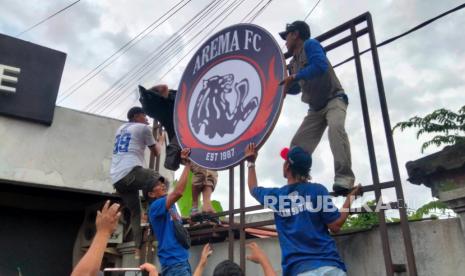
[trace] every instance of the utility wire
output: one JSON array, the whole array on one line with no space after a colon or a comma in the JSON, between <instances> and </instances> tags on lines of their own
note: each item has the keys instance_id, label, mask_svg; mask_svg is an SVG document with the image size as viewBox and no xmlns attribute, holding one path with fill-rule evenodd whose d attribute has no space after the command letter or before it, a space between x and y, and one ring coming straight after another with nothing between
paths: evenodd
<instances>
[{"instance_id":1,"label":"utility wire","mask_svg":"<svg viewBox=\"0 0 465 276\"><path fill-rule=\"evenodd\" d=\"M140 33L134 38L127 43L95 68L89 73L81 79L83 79L87 76L92 75L90 77L80 83L78 86L71 90L69 94L60 99L59 103L63 102L73 94L80 88L92 79L98 74L115 61L123 54L126 52L142 39L142 38L135 43L127 47L131 42L142 34L145 30ZM182 6L178 8L172 13L153 28L149 32L145 34L143 38L168 20L180 10L188 4L188 3L193 0L189 0L182 5ZM121 55L114 59L110 62L106 64L104 63L121 51L125 51ZM167 14L172 11L173 7L156 20L151 26L157 22ZM105 64L103 67L97 70L97 68L103 66L101 65ZM178 2L175 6L179 4ZM73 87L76 83L72 85ZM147 29L151 27L149 26ZM128 47L125 49L123 48Z\"/></svg>"},{"instance_id":2,"label":"utility wire","mask_svg":"<svg viewBox=\"0 0 465 276\"><path fill-rule=\"evenodd\" d=\"M97 99L92 102L85 107L85 109L90 108L90 106L96 102L100 101L100 106L103 103L101 99L108 99L108 97L112 97L112 95L117 93L111 93L112 90L117 89L116 91L126 85L125 79L130 80L136 77L144 68L152 63L166 52L166 50L171 49L174 44L182 37L195 26L199 21L207 16L213 7L213 8L220 2L216 2L213 6L211 5L216 1L212 1L183 26L181 27L179 31L175 33L170 37L161 45L147 56L143 59L147 61L142 64L138 64L131 68L124 76L119 79L110 87ZM102 108L97 105L94 109Z\"/></svg>"},{"instance_id":3,"label":"utility wire","mask_svg":"<svg viewBox=\"0 0 465 276\"><path fill-rule=\"evenodd\" d=\"M256 5L251 9L247 15L242 18L241 22L248 22L248 20L246 20L264 1L267 1L265 0L260 0L262 1L258 1Z\"/></svg>"},{"instance_id":4,"label":"utility wire","mask_svg":"<svg viewBox=\"0 0 465 276\"><path fill-rule=\"evenodd\" d=\"M71 91L71 94L74 92L73 88L99 69L102 66L106 63L116 55L121 52L124 51L124 52L112 61L104 66L103 70L105 68L117 60L120 56L126 52L149 34L159 26L157 26L146 33L147 30L157 23L164 17L168 14L185 0L182 0L172 7L143 30L138 34L127 42L116 51L95 67L85 75L75 82L69 87L67 89L64 93ZM60 99L60 103L61 102L71 95L62 95L64 96ZM139 40L132 44L130 44L142 35L144 34ZM87 80L87 81L93 78L98 72L97 73ZM188 3L186 1L185 5Z\"/></svg>"},{"instance_id":5,"label":"utility wire","mask_svg":"<svg viewBox=\"0 0 465 276\"><path fill-rule=\"evenodd\" d=\"M203 38L182 57L166 72L165 72L159 80L160 82L167 75L185 58L194 50L198 48L210 34L213 30L217 28L227 17L245 1L243 0L241 2L236 5L236 7L232 8L230 12L214 27ZM250 20L250 22L254 20L257 16L261 14L264 10L272 1L273 0L269 0L265 5L256 12ZM128 93L123 101L128 98L131 94L132 93ZM258 6L266 0L262 0L253 10L255 10L257 6ZM118 106L116 105L109 111L111 112ZM165 64L162 64L160 69L162 69L163 68ZM210 24L211 24L217 19L214 19ZM249 16L247 14L247 16L245 18ZM155 71L156 73L159 71ZM197 33L200 34L201 32ZM140 77L139 80L141 79Z\"/></svg>"},{"instance_id":6,"label":"utility wire","mask_svg":"<svg viewBox=\"0 0 465 276\"><path fill-rule=\"evenodd\" d=\"M269 0L262 8L260 8L258 12L250 19L249 23L251 23L266 9L273 0Z\"/></svg>"},{"instance_id":7,"label":"utility wire","mask_svg":"<svg viewBox=\"0 0 465 276\"><path fill-rule=\"evenodd\" d=\"M321 0L318 0L309 12L308 12L303 21L307 21L307 20L319 4ZM285 43L281 46L281 50L284 52L286 52L286 50Z\"/></svg>"},{"instance_id":8,"label":"utility wire","mask_svg":"<svg viewBox=\"0 0 465 276\"><path fill-rule=\"evenodd\" d=\"M190 44L193 43L196 38L206 30L202 29L194 35L186 45L182 45L168 55L162 58L164 58L165 59L158 60L157 64L160 69L170 61L171 61L171 57L173 57L184 48ZM238 1L236 0L235 0L228 5L225 9L212 20L206 25L208 26L212 25L215 22L224 14L228 11L232 9L232 6ZM144 68L145 72L140 75L137 79L133 79L132 82L136 83L142 80L142 78L152 71L145 69L148 67ZM211 35L211 31L215 28L211 29L209 35Z\"/></svg>"},{"instance_id":9,"label":"utility wire","mask_svg":"<svg viewBox=\"0 0 465 276\"><path fill-rule=\"evenodd\" d=\"M179 63L181 61L194 50L198 48L197 47L204 41L200 41L200 43L199 43L195 46L185 55L180 59L179 59L177 63ZM176 66L176 65L172 67L159 78L159 82L160 81L170 73ZM215 27L215 28L219 26L219 24L218 23ZM230 13L226 16L228 16L232 13ZM201 40L203 40L207 37L205 37ZM238 5L242 4L243 0L240 4Z\"/></svg>"},{"instance_id":10,"label":"utility wire","mask_svg":"<svg viewBox=\"0 0 465 276\"><path fill-rule=\"evenodd\" d=\"M318 0L317 2L305 17L304 20L305 21L307 21L308 17L309 17L318 5L319 4L321 0Z\"/></svg>"},{"instance_id":11,"label":"utility wire","mask_svg":"<svg viewBox=\"0 0 465 276\"><path fill-rule=\"evenodd\" d=\"M212 25L221 15L225 14L226 11L229 10L229 13L220 20L214 27L210 29L206 35L180 59L176 62L174 66L169 69L158 81L159 81L175 68L179 63L182 60L194 50L198 48L201 43L203 43L206 38L211 35L211 33L229 17L245 0L244 0L239 1L234 8L233 6L237 1L232 2L224 11L213 19L208 25ZM170 61L170 59L166 59L164 63L158 65L161 69L162 68ZM201 30L194 36L197 37L205 30ZM126 95L126 96L123 100L123 101L128 98L131 94L130 93ZM116 104L109 112L113 111L117 106ZM180 51L179 51L175 53L175 57L176 56ZM186 47L185 46L181 48L181 50ZM150 72L146 72L145 74ZM193 39L190 40L193 41Z\"/></svg>"},{"instance_id":12,"label":"utility wire","mask_svg":"<svg viewBox=\"0 0 465 276\"><path fill-rule=\"evenodd\" d=\"M61 13L70 8L82 0L77 0L65 7L49 16L33 25L25 30L16 35L16 37L18 37L33 29L38 26L42 24L48 20Z\"/></svg>"},{"instance_id":13,"label":"utility wire","mask_svg":"<svg viewBox=\"0 0 465 276\"><path fill-rule=\"evenodd\" d=\"M400 38L405 36L422 28L447 15L459 10L465 8L465 3L462 4L437 16L426 21L425 21L418 25L405 32L393 37L386 40L376 45L376 48L378 48L391 43L392 42ZM341 62L332 67L335 68L344 64L354 59L356 57L352 56ZM369 48L359 53L360 56L372 50L372 48Z\"/></svg>"},{"instance_id":14,"label":"utility wire","mask_svg":"<svg viewBox=\"0 0 465 276\"><path fill-rule=\"evenodd\" d=\"M124 82L117 87L115 91L106 97L112 98L105 103L99 105L104 108L100 112L104 111L128 91L125 89L134 83L136 83L148 72L147 69L149 67L157 61L156 65L161 65L163 58L167 61L171 55L176 54L184 47L182 45L174 46L182 37L189 32L215 9L221 1L217 1L213 6L209 7L214 1L213 1L193 18L199 17L194 22L192 19L187 23L177 32L171 36L169 40L165 42L163 47L158 49L155 53L156 55L152 56L145 64L141 65L137 71L133 72L131 70L119 80L126 78ZM125 98L129 97L131 94L129 91ZM191 41L196 37L188 39Z\"/></svg>"},{"instance_id":15,"label":"utility wire","mask_svg":"<svg viewBox=\"0 0 465 276\"><path fill-rule=\"evenodd\" d=\"M194 50L198 48L211 34L214 30L226 20L245 0L240 0L240 2L235 1L228 6L229 13L227 14L204 36L182 57L175 62L175 66L174 64L162 77L157 80L160 81L170 72L186 57ZM210 24L212 24L223 14L219 14L216 18L212 20ZM154 71L153 73L157 73L164 67L162 66L158 71ZM197 33L196 37L202 33L202 31L198 33ZM235 7L231 7L236 3L237 3Z\"/></svg>"}]
</instances>

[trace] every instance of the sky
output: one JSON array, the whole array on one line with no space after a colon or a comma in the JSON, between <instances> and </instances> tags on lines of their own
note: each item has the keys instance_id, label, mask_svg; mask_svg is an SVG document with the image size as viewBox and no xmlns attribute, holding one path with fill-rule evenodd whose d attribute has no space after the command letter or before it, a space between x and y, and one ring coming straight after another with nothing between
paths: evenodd
<instances>
[{"instance_id":1,"label":"sky","mask_svg":"<svg viewBox=\"0 0 465 276\"><path fill-rule=\"evenodd\" d=\"M197 48L196 44L203 41L216 31L251 18L248 14L258 4L260 8L268 1L250 0L222 0L211 5L212 13L191 30L178 38L161 53L164 43L212 1L208 0L183 1L178 6L179 0L128 0L98 1L82 0L72 7L19 37L28 41L67 53L57 105L116 118L123 119L128 108L138 104L136 89L138 84L148 86L163 82L176 89L186 64ZM460 26L465 26L465 10L459 10L412 34L379 49L379 54L391 125L417 115L422 116L440 107L456 111L464 104L465 74L464 52L465 38ZM307 19L314 37L367 11L372 14L377 43L407 30L426 20L461 4L461 1L444 1L424 0L394 1L390 0L368 1L357 0L349 1L322 0ZM274 130L260 151L256 162L259 185L270 187L283 186L286 182L282 175L282 161L279 156L280 150L289 144L307 111L306 105L300 101L300 97L287 96L283 104L283 108ZM336 73L350 99L346 121L346 127L351 145L353 169L358 182L367 185L372 183L354 62L336 68ZM19 33L74 1L70 0L27 0L23 1L1 0L0 18L0 33L16 37ZM432 200L430 189L408 183L405 163L441 149L432 147L421 153L421 143L427 140L427 136L416 139L415 130L393 133L404 193L409 207L415 209ZM393 180L370 54L365 54L362 59L368 102L380 178L381 182ZM273 0L253 22L270 32L280 44L285 45L278 35L289 22L303 19L318 0ZM331 189L333 177L333 160L326 133L313 155L312 179ZM174 6L180 10L164 22L159 21L151 27L159 26L151 32L144 32L140 41L91 79L74 91L75 83ZM212 197L228 208L228 172L220 172L219 183ZM334 65L351 55L351 47L345 46L327 54ZM216 28L215 18L222 19L228 5L239 6ZM153 61L143 76L135 69L152 57ZM387 201L395 201L393 189L382 192ZM256 201L247 193L246 205L256 205ZM235 207L239 207L239 188L235 191ZM367 47L367 38L359 41L361 50ZM373 193L367 193L368 198L373 198Z\"/></svg>"}]
</instances>

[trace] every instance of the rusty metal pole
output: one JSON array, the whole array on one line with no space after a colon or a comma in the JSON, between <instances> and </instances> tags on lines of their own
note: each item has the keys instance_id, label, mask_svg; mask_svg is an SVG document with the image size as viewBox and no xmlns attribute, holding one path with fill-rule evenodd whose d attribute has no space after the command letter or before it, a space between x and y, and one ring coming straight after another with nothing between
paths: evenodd
<instances>
[{"instance_id":1,"label":"rusty metal pole","mask_svg":"<svg viewBox=\"0 0 465 276\"><path fill-rule=\"evenodd\" d=\"M244 275L246 274L246 270L245 241L245 186L245 169L244 162L243 160L240 164L240 266L243 271Z\"/></svg>"},{"instance_id":2,"label":"rusty metal pole","mask_svg":"<svg viewBox=\"0 0 465 276\"><path fill-rule=\"evenodd\" d=\"M384 125L386 138L389 152L391 166L395 183L396 196L399 203L399 209L401 229L403 235L404 245L406 250L408 274L414 276L418 275L411 237L411 233L409 228L405 205L403 192L395 149L390 122L387 104L379 60L371 15L367 14L367 24L369 31L369 37L376 80Z\"/></svg>"},{"instance_id":3,"label":"rusty metal pole","mask_svg":"<svg viewBox=\"0 0 465 276\"><path fill-rule=\"evenodd\" d=\"M376 187L380 185L375 151L368 107L364 82L361 62L359 53L358 38L356 35L355 25L353 24L350 29L351 30L352 42L354 54L356 71L361 103L363 118L370 162L373 185ZM384 261L387 275L390 276L394 275L392 260L387 229L385 214L384 209L381 209L378 213L379 225L379 229L381 236L381 240L384 258ZM377 204L381 199L382 201L381 191L378 187L374 190Z\"/></svg>"},{"instance_id":4,"label":"rusty metal pole","mask_svg":"<svg viewBox=\"0 0 465 276\"><path fill-rule=\"evenodd\" d=\"M234 220L234 168L230 168L229 171L229 217L228 244L228 258L230 261L234 261L234 234L233 230Z\"/></svg>"},{"instance_id":5,"label":"rusty metal pole","mask_svg":"<svg viewBox=\"0 0 465 276\"><path fill-rule=\"evenodd\" d=\"M149 225L149 227L144 234L142 235L146 237L146 243L144 246L145 250L144 255L144 260L151 263L154 259L154 246L153 248L154 237L151 233L152 230ZM154 170L159 171L159 165L160 161L158 156L155 156L151 151L150 155L149 164L149 168ZM158 122L158 121L154 119L153 122L152 134L153 134L155 140L159 139L158 138L159 131L157 130L161 129L161 127Z\"/></svg>"}]
</instances>

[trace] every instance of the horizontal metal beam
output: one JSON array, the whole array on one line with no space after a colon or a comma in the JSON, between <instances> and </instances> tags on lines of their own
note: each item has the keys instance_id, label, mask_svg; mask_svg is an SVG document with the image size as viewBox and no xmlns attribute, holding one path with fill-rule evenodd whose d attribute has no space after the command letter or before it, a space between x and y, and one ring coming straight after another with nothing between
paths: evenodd
<instances>
[{"instance_id":1,"label":"horizontal metal beam","mask_svg":"<svg viewBox=\"0 0 465 276\"><path fill-rule=\"evenodd\" d=\"M318 36L314 38L321 42L322 42L335 36L345 31L350 30L351 26L353 25L357 25L366 21L369 16L369 12L366 12L353 19L342 24Z\"/></svg>"},{"instance_id":2,"label":"horizontal metal beam","mask_svg":"<svg viewBox=\"0 0 465 276\"><path fill-rule=\"evenodd\" d=\"M344 44L352 41L352 39L353 35L351 34L330 44L324 47L323 47L327 53L328 52ZM355 33L356 38L357 38L366 34L368 34L368 28L363 28Z\"/></svg>"}]
</instances>

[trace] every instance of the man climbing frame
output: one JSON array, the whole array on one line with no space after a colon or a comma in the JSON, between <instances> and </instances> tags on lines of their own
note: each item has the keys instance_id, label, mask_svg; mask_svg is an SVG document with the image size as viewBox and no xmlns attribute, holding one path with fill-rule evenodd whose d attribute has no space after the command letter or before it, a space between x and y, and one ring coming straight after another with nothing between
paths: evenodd
<instances>
[{"instance_id":1,"label":"man climbing frame","mask_svg":"<svg viewBox=\"0 0 465 276\"><path fill-rule=\"evenodd\" d=\"M120 195L126 208L130 211L130 215L131 227L136 249L135 255L136 259L140 257L140 248L142 244L141 215L141 205L139 195L139 190L144 190L149 181L155 178L165 183L165 179L154 170L143 168L145 163L144 152L147 146L153 154L158 155L164 142L164 135L159 136L158 142L155 142L152 132L148 125L148 121L144 112L141 107L132 107L127 114L128 122L119 127L115 135L115 142L110 173L113 185Z\"/></svg>"},{"instance_id":2,"label":"man climbing frame","mask_svg":"<svg viewBox=\"0 0 465 276\"><path fill-rule=\"evenodd\" d=\"M310 38L310 27L303 21L296 21L287 25L285 31L279 33L282 39L286 40L286 45L289 54L294 55L287 67L291 74L283 80L286 94L297 94L302 92L301 100L309 105L308 113L291 141L291 146L299 146L312 155L327 126L330 146L334 159L335 175L333 189L337 195L346 195L353 187L355 178L351 168L351 157L349 140L344 126L348 102L348 98L328 59L322 46L317 40Z\"/></svg>"}]
</instances>

